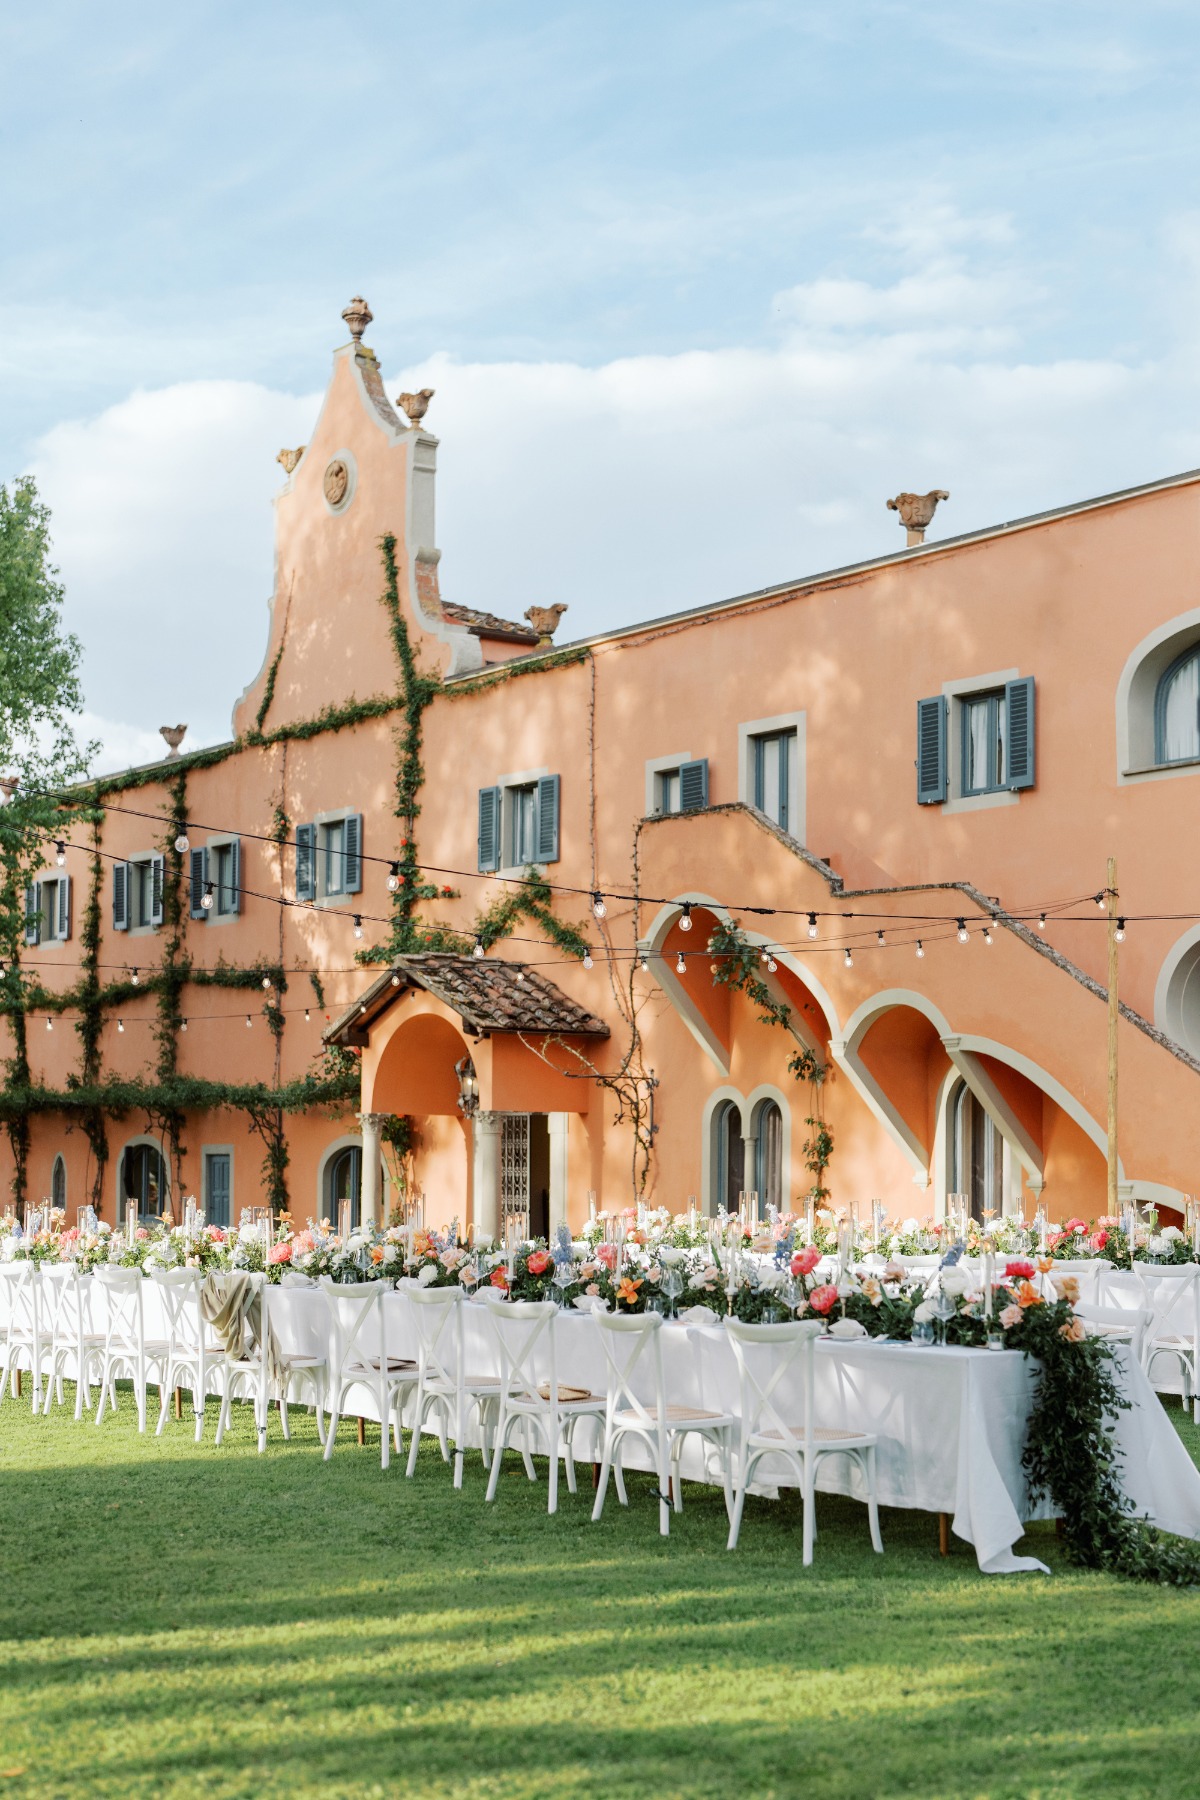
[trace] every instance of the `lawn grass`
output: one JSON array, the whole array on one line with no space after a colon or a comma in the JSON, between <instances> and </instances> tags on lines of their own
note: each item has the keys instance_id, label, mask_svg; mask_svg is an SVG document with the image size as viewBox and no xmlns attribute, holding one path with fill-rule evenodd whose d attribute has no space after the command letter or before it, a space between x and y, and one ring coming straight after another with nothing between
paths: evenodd
<instances>
[{"instance_id":1,"label":"lawn grass","mask_svg":"<svg viewBox=\"0 0 1200 1800\"><path fill-rule=\"evenodd\" d=\"M10 1397L0 1404L0 1797L23 1796L614 1796L984 1797L988 1800L1194 1795L1200 1788L1200 1725L1196 1704L1200 1597L1071 1571L1049 1526L1033 1528L1026 1543L1055 1574L981 1577L967 1545L940 1559L931 1516L884 1511L885 1557L871 1555L863 1507L823 1497L816 1564L801 1569L796 1503L749 1502L739 1552L727 1554L720 1494L695 1486L664 1544L648 1478L631 1477L629 1513L610 1501L601 1525L589 1525L590 1481L551 1520L515 1458L490 1509L476 1455L457 1494L435 1448L423 1450L415 1479L380 1471L376 1428L361 1451L348 1430L326 1466L306 1413L259 1458L246 1408L220 1451L172 1420L163 1439L138 1438L129 1403L98 1429L58 1411L46 1422ZM1200 1436L1175 1408L1172 1416L1197 1456Z\"/></svg>"}]
</instances>

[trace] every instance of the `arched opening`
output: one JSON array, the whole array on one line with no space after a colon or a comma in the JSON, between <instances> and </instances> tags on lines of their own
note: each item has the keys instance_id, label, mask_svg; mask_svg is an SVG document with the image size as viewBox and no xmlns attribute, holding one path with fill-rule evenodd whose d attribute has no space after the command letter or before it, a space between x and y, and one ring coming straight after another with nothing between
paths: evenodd
<instances>
[{"instance_id":1,"label":"arched opening","mask_svg":"<svg viewBox=\"0 0 1200 1800\"><path fill-rule=\"evenodd\" d=\"M1004 1204L1004 1144L1002 1135L976 1095L960 1080L951 1090L949 1100L947 1176L949 1192L967 1195L971 1216L982 1223L985 1213L1001 1214Z\"/></svg>"},{"instance_id":2,"label":"arched opening","mask_svg":"<svg viewBox=\"0 0 1200 1800\"><path fill-rule=\"evenodd\" d=\"M342 1202L349 1201L351 1208L351 1229L356 1229L360 1223L361 1207L362 1150L361 1144L349 1144L338 1149L329 1158L325 1166L323 1200L324 1214L336 1228L339 1218L339 1210Z\"/></svg>"},{"instance_id":3,"label":"arched opening","mask_svg":"<svg viewBox=\"0 0 1200 1800\"><path fill-rule=\"evenodd\" d=\"M1200 644L1186 650L1172 663L1159 680L1155 698L1155 762L1162 765L1200 760Z\"/></svg>"},{"instance_id":4,"label":"arched opening","mask_svg":"<svg viewBox=\"0 0 1200 1800\"><path fill-rule=\"evenodd\" d=\"M53 1207L60 1210L65 1209L67 1194L66 1169L64 1157L60 1154L55 1157L52 1171L51 1190L51 1200Z\"/></svg>"},{"instance_id":5,"label":"arched opening","mask_svg":"<svg viewBox=\"0 0 1200 1800\"><path fill-rule=\"evenodd\" d=\"M156 1220L162 1217L168 1203L169 1187L166 1165L162 1152L156 1143L136 1142L126 1146L122 1154L118 1188L120 1223L125 1220L131 1208L139 1219Z\"/></svg>"},{"instance_id":6,"label":"arched opening","mask_svg":"<svg viewBox=\"0 0 1200 1800\"><path fill-rule=\"evenodd\" d=\"M745 1187L744 1166L744 1145L740 1107L733 1100L725 1100L718 1105L712 1116L713 1144L713 1212L736 1210L739 1195Z\"/></svg>"},{"instance_id":7,"label":"arched opening","mask_svg":"<svg viewBox=\"0 0 1200 1800\"><path fill-rule=\"evenodd\" d=\"M1174 1041L1195 1056L1200 1057L1200 930L1193 928L1173 947L1166 960L1156 988L1155 1021Z\"/></svg>"},{"instance_id":8,"label":"arched opening","mask_svg":"<svg viewBox=\"0 0 1200 1800\"><path fill-rule=\"evenodd\" d=\"M760 1218L766 1216L766 1209L772 1206L782 1211L784 1124L782 1110L776 1101L768 1099L759 1103L754 1115L755 1163L753 1186L758 1193Z\"/></svg>"}]
</instances>

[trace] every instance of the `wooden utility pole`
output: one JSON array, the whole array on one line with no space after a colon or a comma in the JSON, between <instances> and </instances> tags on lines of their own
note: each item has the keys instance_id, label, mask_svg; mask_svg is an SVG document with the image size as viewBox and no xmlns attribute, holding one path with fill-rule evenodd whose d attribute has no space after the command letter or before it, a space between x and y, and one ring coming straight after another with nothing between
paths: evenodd
<instances>
[{"instance_id":1,"label":"wooden utility pole","mask_svg":"<svg viewBox=\"0 0 1200 1800\"><path fill-rule=\"evenodd\" d=\"M1117 1034L1119 1017L1117 915L1117 871L1115 858L1109 857L1107 865L1107 888L1106 893L1108 962L1107 1059L1107 1212L1111 1218L1119 1217L1118 1184L1118 1081Z\"/></svg>"}]
</instances>

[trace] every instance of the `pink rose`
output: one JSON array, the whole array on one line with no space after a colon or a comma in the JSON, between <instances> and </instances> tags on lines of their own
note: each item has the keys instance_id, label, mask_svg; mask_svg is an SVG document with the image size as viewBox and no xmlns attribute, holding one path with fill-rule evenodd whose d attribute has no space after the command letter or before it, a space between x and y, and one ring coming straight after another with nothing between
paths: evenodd
<instances>
[{"instance_id":1,"label":"pink rose","mask_svg":"<svg viewBox=\"0 0 1200 1800\"><path fill-rule=\"evenodd\" d=\"M268 1253L268 1264L275 1265L290 1262L292 1257L292 1246L288 1241L272 1246Z\"/></svg>"},{"instance_id":2,"label":"pink rose","mask_svg":"<svg viewBox=\"0 0 1200 1800\"><path fill-rule=\"evenodd\" d=\"M610 1243L601 1243L596 1247L595 1255L596 1261L611 1270L615 1267L617 1254L616 1246Z\"/></svg>"},{"instance_id":3,"label":"pink rose","mask_svg":"<svg viewBox=\"0 0 1200 1800\"><path fill-rule=\"evenodd\" d=\"M148 1239L150 1234L147 1228L139 1227L135 1231L135 1236L138 1241L144 1241Z\"/></svg>"},{"instance_id":4,"label":"pink rose","mask_svg":"<svg viewBox=\"0 0 1200 1800\"><path fill-rule=\"evenodd\" d=\"M810 1246L792 1256L790 1267L793 1276L802 1276L811 1273L817 1266L821 1258L821 1252L814 1246Z\"/></svg>"},{"instance_id":5,"label":"pink rose","mask_svg":"<svg viewBox=\"0 0 1200 1800\"><path fill-rule=\"evenodd\" d=\"M809 1303L813 1311L826 1316L838 1301L838 1291L836 1286L826 1284L816 1287L809 1296Z\"/></svg>"},{"instance_id":6,"label":"pink rose","mask_svg":"<svg viewBox=\"0 0 1200 1800\"><path fill-rule=\"evenodd\" d=\"M588 1284L585 1291L588 1295L594 1297L599 1295L600 1291L598 1284L593 1282Z\"/></svg>"},{"instance_id":7,"label":"pink rose","mask_svg":"<svg viewBox=\"0 0 1200 1800\"><path fill-rule=\"evenodd\" d=\"M1002 1329L1011 1329L1021 1322L1023 1315L1021 1307L1011 1303L1003 1309L998 1317Z\"/></svg>"}]
</instances>

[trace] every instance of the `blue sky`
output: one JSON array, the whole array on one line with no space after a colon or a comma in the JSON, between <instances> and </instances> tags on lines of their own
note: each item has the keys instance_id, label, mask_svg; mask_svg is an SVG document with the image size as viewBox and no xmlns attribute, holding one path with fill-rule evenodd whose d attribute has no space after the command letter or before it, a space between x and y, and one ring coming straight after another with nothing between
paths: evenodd
<instances>
[{"instance_id":1,"label":"blue sky","mask_svg":"<svg viewBox=\"0 0 1200 1800\"><path fill-rule=\"evenodd\" d=\"M89 6L49 4L1 21L0 479L33 467L53 508L72 621L84 641L88 702L111 762L154 753L158 723L188 717L197 741L224 734L233 695L257 668L265 633L275 448L304 438L350 294L365 292L377 317L369 336L396 388L422 375L439 391L429 421L442 437L439 531L447 596L517 614L531 601L568 600L567 636L899 547L903 540L882 501L901 487L947 486L946 534L1200 463L1200 25L1192 4L1001 4L529 4Z\"/></svg>"}]
</instances>

